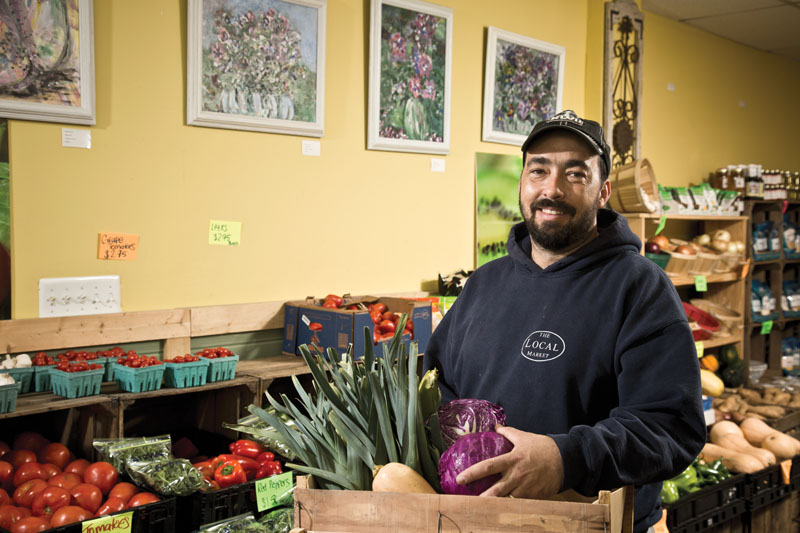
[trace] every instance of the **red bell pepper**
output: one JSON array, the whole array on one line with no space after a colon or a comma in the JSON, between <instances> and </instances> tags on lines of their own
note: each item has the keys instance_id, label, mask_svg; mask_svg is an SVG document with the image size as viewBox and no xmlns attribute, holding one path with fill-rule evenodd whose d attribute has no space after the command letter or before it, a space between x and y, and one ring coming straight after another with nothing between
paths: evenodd
<instances>
[{"instance_id":1,"label":"red bell pepper","mask_svg":"<svg viewBox=\"0 0 800 533\"><path fill-rule=\"evenodd\" d=\"M210 460L194 463L193 466L200 472L204 478L212 479L214 474L215 468L215 464Z\"/></svg>"},{"instance_id":2,"label":"red bell pepper","mask_svg":"<svg viewBox=\"0 0 800 533\"><path fill-rule=\"evenodd\" d=\"M212 462L214 465L218 465L223 462L232 460L240 464L249 479L254 479L255 475L261 465L254 459L238 455L230 454L222 454L213 459Z\"/></svg>"},{"instance_id":3,"label":"red bell pepper","mask_svg":"<svg viewBox=\"0 0 800 533\"><path fill-rule=\"evenodd\" d=\"M255 479L260 479L278 474L283 473L281 463L278 461L268 461L263 463L256 474Z\"/></svg>"},{"instance_id":4,"label":"red bell pepper","mask_svg":"<svg viewBox=\"0 0 800 533\"><path fill-rule=\"evenodd\" d=\"M243 468L236 460L226 460L219 465L215 471L214 476L214 480L218 483L221 488L224 488L244 483L247 481L247 477Z\"/></svg>"},{"instance_id":5,"label":"red bell pepper","mask_svg":"<svg viewBox=\"0 0 800 533\"><path fill-rule=\"evenodd\" d=\"M267 451L266 447L254 441L243 439L231 443L228 448L232 454L243 456L248 458L255 459L262 453Z\"/></svg>"},{"instance_id":6,"label":"red bell pepper","mask_svg":"<svg viewBox=\"0 0 800 533\"><path fill-rule=\"evenodd\" d=\"M265 462L270 461L274 461L275 457L273 453L268 451L260 454L256 457L256 461L260 464L263 465Z\"/></svg>"}]
</instances>

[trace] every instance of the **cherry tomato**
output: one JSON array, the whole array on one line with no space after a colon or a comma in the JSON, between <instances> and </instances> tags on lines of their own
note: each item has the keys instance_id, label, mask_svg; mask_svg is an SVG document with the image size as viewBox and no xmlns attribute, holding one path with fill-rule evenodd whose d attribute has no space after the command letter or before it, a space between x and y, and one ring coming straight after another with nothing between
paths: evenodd
<instances>
[{"instance_id":1,"label":"cherry tomato","mask_svg":"<svg viewBox=\"0 0 800 533\"><path fill-rule=\"evenodd\" d=\"M108 498L116 497L122 500L126 504L136 494L140 492L137 486L131 483L125 482L119 482L109 491Z\"/></svg>"},{"instance_id":2,"label":"cherry tomato","mask_svg":"<svg viewBox=\"0 0 800 533\"><path fill-rule=\"evenodd\" d=\"M63 471L66 473L73 473L78 475L82 477L85 470L90 464L88 460L84 459L77 459L72 461L64 467Z\"/></svg>"},{"instance_id":3,"label":"cherry tomato","mask_svg":"<svg viewBox=\"0 0 800 533\"><path fill-rule=\"evenodd\" d=\"M160 501L160 498L156 495L152 493L148 492L140 492L132 497L128 502L126 508L133 508L138 506Z\"/></svg>"},{"instance_id":4,"label":"cherry tomato","mask_svg":"<svg viewBox=\"0 0 800 533\"><path fill-rule=\"evenodd\" d=\"M7 490L13 490L13 478L14 468L10 463L6 461L0 460L0 488Z\"/></svg>"},{"instance_id":5,"label":"cherry tomato","mask_svg":"<svg viewBox=\"0 0 800 533\"><path fill-rule=\"evenodd\" d=\"M110 496L98 509L96 512L96 516L102 516L120 511L126 508L126 504L121 498L114 496Z\"/></svg>"},{"instance_id":6,"label":"cherry tomato","mask_svg":"<svg viewBox=\"0 0 800 533\"><path fill-rule=\"evenodd\" d=\"M36 455L33 451L25 449L21 449L19 450L14 450L8 453L4 456L4 460L10 462L15 470L24 464L30 462L36 462Z\"/></svg>"},{"instance_id":7,"label":"cherry tomato","mask_svg":"<svg viewBox=\"0 0 800 533\"><path fill-rule=\"evenodd\" d=\"M101 490L97 487L86 483L82 483L74 487L69 491L72 497L71 504L79 506L89 511L94 514L101 505L103 498Z\"/></svg>"},{"instance_id":8,"label":"cherry tomato","mask_svg":"<svg viewBox=\"0 0 800 533\"><path fill-rule=\"evenodd\" d=\"M19 486L13 493L13 500L16 506L30 508L36 495L48 487L48 483L40 479L33 479Z\"/></svg>"},{"instance_id":9,"label":"cherry tomato","mask_svg":"<svg viewBox=\"0 0 800 533\"><path fill-rule=\"evenodd\" d=\"M47 518L38 516L32 516L23 518L12 525L10 529L10 533L31 533L44 531L50 528L50 522Z\"/></svg>"},{"instance_id":10,"label":"cherry tomato","mask_svg":"<svg viewBox=\"0 0 800 533\"><path fill-rule=\"evenodd\" d=\"M77 506L68 506L70 505L60 508L54 512L50 521L50 526L54 528L65 525L86 520L93 518L93 515L87 510Z\"/></svg>"},{"instance_id":11,"label":"cherry tomato","mask_svg":"<svg viewBox=\"0 0 800 533\"><path fill-rule=\"evenodd\" d=\"M2 441L0 441L0 459L6 452L10 451L10 447L6 442Z\"/></svg>"},{"instance_id":12,"label":"cherry tomato","mask_svg":"<svg viewBox=\"0 0 800 533\"><path fill-rule=\"evenodd\" d=\"M60 468L52 464L46 463L41 465L41 469L44 475L43 479L48 480L57 475L63 473Z\"/></svg>"},{"instance_id":13,"label":"cherry tomato","mask_svg":"<svg viewBox=\"0 0 800 533\"><path fill-rule=\"evenodd\" d=\"M98 487L104 494L108 494L111 489L118 482L119 476L118 472L114 466L107 462L101 461L90 464L86 469L83 476L84 482L92 484Z\"/></svg>"},{"instance_id":14,"label":"cherry tomato","mask_svg":"<svg viewBox=\"0 0 800 533\"><path fill-rule=\"evenodd\" d=\"M10 529L14 523L26 517L32 516L30 510L25 508L19 507L12 505L2 505L0 508L0 527L7 529Z\"/></svg>"},{"instance_id":15,"label":"cherry tomato","mask_svg":"<svg viewBox=\"0 0 800 533\"><path fill-rule=\"evenodd\" d=\"M64 469L70 461L71 453L67 447L62 444L53 442L46 445L37 455L38 461L41 463L49 463L57 466L61 469Z\"/></svg>"},{"instance_id":16,"label":"cherry tomato","mask_svg":"<svg viewBox=\"0 0 800 533\"><path fill-rule=\"evenodd\" d=\"M83 482L82 476L72 473L65 472L52 477L46 481L50 486L56 486L66 490L70 490L77 485Z\"/></svg>"},{"instance_id":17,"label":"cherry tomato","mask_svg":"<svg viewBox=\"0 0 800 533\"><path fill-rule=\"evenodd\" d=\"M46 476L42 470L41 465L36 462L30 462L22 465L15 471L13 481L14 486L18 487L23 484L23 483L32 479L46 479Z\"/></svg>"},{"instance_id":18,"label":"cherry tomato","mask_svg":"<svg viewBox=\"0 0 800 533\"><path fill-rule=\"evenodd\" d=\"M4 489L0 489L0 506L6 505L10 505L12 502L11 498L8 493Z\"/></svg>"},{"instance_id":19,"label":"cherry tomato","mask_svg":"<svg viewBox=\"0 0 800 533\"><path fill-rule=\"evenodd\" d=\"M72 497L69 491L55 486L50 486L39 492L34 498L31 507L34 516L40 516L51 515L59 508L70 505Z\"/></svg>"},{"instance_id":20,"label":"cherry tomato","mask_svg":"<svg viewBox=\"0 0 800 533\"><path fill-rule=\"evenodd\" d=\"M50 442L46 438L39 433L29 431L20 433L15 439L12 446L13 450L30 450L37 453L40 449L45 447Z\"/></svg>"}]
</instances>

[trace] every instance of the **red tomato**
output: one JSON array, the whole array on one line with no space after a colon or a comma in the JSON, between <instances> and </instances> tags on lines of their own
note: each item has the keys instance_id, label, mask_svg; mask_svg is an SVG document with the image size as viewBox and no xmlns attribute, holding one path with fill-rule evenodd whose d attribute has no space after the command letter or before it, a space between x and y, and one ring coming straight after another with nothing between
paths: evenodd
<instances>
[{"instance_id":1,"label":"red tomato","mask_svg":"<svg viewBox=\"0 0 800 533\"><path fill-rule=\"evenodd\" d=\"M40 463L48 463L53 464L59 467L59 469L64 469L70 461L71 453L67 447L59 443L49 443L36 455Z\"/></svg>"},{"instance_id":2,"label":"red tomato","mask_svg":"<svg viewBox=\"0 0 800 533\"><path fill-rule=\"evenodd\" d=\"M30 508L34 499L37 494L48 487L48 483L40 479L33 479L19 486L13 493L13 500L16 505L22 507Z\"/></svg>"},{"instance_id":3,"label":"red tomato","mask_svg":"<svg viewBox=\"0 0 800 533\"><path fill-rule=\"evenodd\" d=\"M90 464L86 469L83 476L84 482L92 484L98 487L104 494L108 494L112 487L118 482L119 476L118 472L114 466L107 462L101 461Z\"/></svg>"},{"instance_id":4,"label":"red tomato","mask_svg":"<svg viewBox=\"0 0 800 533\"><path fill-rule=\"evenodd\" d=\"M33 451L29 450L14 450L4 455L4 460L8 462L13 466L15 470L24 464L30 462L36 462L36 455Z\"/></svg>"},{"instance_id":5,"label":"red tomato","mask_svg":"<svg viewBox=\"0 0 800 533\"><path fill-rule=\"evenodd\" d=\"M152 493L148 492L140 492L132 497L128 502L126 508L131 508L151 503L160 501L160 498L156 495Z\"/></svg>"},{"instance_id":6,"label":"red tomato","mask_svg":"<svg viewBox=\"0 0 800 533\"><path fill-rule=\"evenodd\" d=\"M15 439L12 446L14 450L29 450L37 452L51 442L39 433L29 431L20 433Z\"/></svg>"},{"instance_id":7,"label":"red tomato","mask_svg":"<svg viewBox=\"0 0 800 533\"><path fill-rule=\"evenodd\" d=\"M394 321L396 320L397 316L394 312L390 311L385 311L382 315L383 320L387 320Z\"/></svg>"},{"instance_id":8,"label":"red tomato","mask_svg":"<svg viewBox=\"0 0 800 533\"><path fill-rule=\"evenodd\" d=\"M48 479L47 483L52 486L56 486L66 490L70 490L77 485L83 482L82 477L76 474L65 472Z\"/></svg>"},{"instance_id":9,"label":"red tomato","mask_svg":"<svg viewBox=\"0 0 800 533\"><path fill-rule=\"evenodd\" d=\"M108 495L109 501L112 497L116 497L120 499L126 504L127 504L131 497L138 493L139 489L134 484L126 482L120 482L115 485L111 490Z\"/></svg>"},{"instance_id":10,"label":"red tomato","mask_svg":"<svg viewBox=\"0 0 800 533\"><path fill-rule=\"evenodd\" d=\"M387 311L387 306L383 303L376 303L374 306L374 310L379 312L382 314Z\"/></svg>"},{"instance_id":11,"label":"red tomato","mask_svg":"<svg viewBox=\"0 0 800 533\"><path fill-rule=\"evenodd\" d=\"M374 324L379 324L382 320L382 314L376 310L375 310L370 313L370 316Z\"/></svg>"},{"instance_id":12,"label":"red tomato","mask_svg":"<svg viewBox=\"0 0 800 533\"><path fill-rule=\"evenodd\" d=\"M391 320L385 319L380 322L381 323L377 326L381 333L394 333L396 326Z\"/></svg>"},{"instance_id":13,"label":"red tomato","mask_svg":"<svg viewBox=\"0 0 800 533\"><path fill-rule=\"evenodd\" d=\"M77 506L68 506L62 507L54 512L50 521L50 526L53 528L77 522L81 522L93 518L93 515L87 510Z\"/></svg>"},{"instance_id":14,"label":"red tomato","mask_svg":"<svg viewBox=\"0 0 800 533\"><path fill-rule=\"evenodd\" d=\"M1 457L10 450L10 446L5 442L4 441L0 441L0 457Z\"/></svg>"},{"instance_id":15,"label":"red tomato","mask_svg":"<svg viewBox=\"0 0 800 533\"><path fill-rule=\"evenodd\" d=\"M342 297L334 294L328 294L325 298L325 300L329 300L337 304L337 306L341 306L343 302L343 301Z\"/></svg>"},{"instance_id":16,"label":"red tomato","mask_svg":"<svg viewBox=\"0 0 800 533\"><path fill-rule=\"evenodd\" d=\"M30 462L24 464L17 468L14 474L13 481L14 486L18 487L23 484L23 483L32 479L47 479L39 463L35 462Z\"/></svg>"},{"instance_id":17,"label":"red tomato","mask_svg":"<svg viewBox=\"0 0 800 533\"><path fill-rule=\"evenodd\" d=\"M325 300L322 306L322 307L327 308L334 309L338 309L339 306L334 302L329 300Z\"/></svg>"},{"instance_id":18,"label":"red tomato","mask_svg":"<svg viewBox=\"0 0 800 533\"><path fill-rule=\"evenodd\" d=\"M8 493L4 489L0 489L0 506L6 505L10 505L12 501L11 498Z\"/></svg>"},{"instance_id":19,"label":"red tomato","mask_svg":"<svg viewBox=\"0 0 800 533\"><path fill-rule=\"evenodd\" d=\"M102 516L123 510L126 506L126 504L123 500L118 497L114 496L110 496L99 508L96 513L96 516Z\"/></svg>"},{"instance_id":20,"label":"red tomato","mask_svg":"<svg viewBox=\"0 0 800 533\"><path fill-rule=\"evenodd\" d=\"M0 526L6 529L10 529L14 523L22 519L23 518L31 516L30 510L24 508L11 505L2 505L0 508Z\"/></svg>"},{"instance_id":21,"label":"red tomato","mask_svg":"<svg viewBox=\"0 0 800 533\"><path fill-rule=\"evenodd\" d=\"M9 462L0 460L0 488L7 490L13 490L13 478L14 468Z\"/></svg>"},{"instance_id":22,"label":"red tomato","mask_svg":"<svg viewBox=\"0 0 800 533\"><path fill-rule=\"evenodd\" d=\"M88 460L84 459L76 459L71 462L64 467L63 471L66 473L73 473L78 475L82 477L85 470L90 464Z\"/></svg>"},{"instance_id":23,"label":"red tomato","mask_svg":"<svg viewBox=\"0 0 800 533\"><path fill-rule=\"evenodd\" d=\"M40 516L51 515L57 510L63 507L70 505L71 501L71 495L69 491L55 486L49 486L40 492L34 497L31 508L34 516Z\"/></svg>"},{"instance_id":24,"label":"red tomato","mask_svg":"<svg viewBox=\"0 0 800 533\"><path fill-rule=\"evenodd\" d=\"M94 514L100 506L102 502L102 493L100 489L93 485L83 483L74 487L69 491L72 497L71 502L74 505L80 506Z\"/></svg>"},{"instance_id":25,"label":"red tomato","mask_svg":"<svg viewBox=\"0 0 800 533\"><path fill-rule=\"evenodd\" d=\"M31 533L44 531L50 528L50 521L44 517L33 516L23 518L12 525L10 529L10 533Z\"/></svg>"},{"instance_id":26,"label":"red tomato","mask_svg":"<svg viewBox=\"0 0 800 533\"><path fill-rule=\"evenodd\" d=\"M48 480L57 475L62 473L60 468L52 464L47 463L40 466L44 475L43 479Z\"/></svg>"},{"instance_id":27,"label":"red tomato","mask_svg":"<svg viewBox=\"0 0 800 533\"><path fill-rule=\"evenodd\" d=\"M413 321L409 320L406 324L404 330L408 330L413 333L414 327Z\"/></svg>"}]
</instances>

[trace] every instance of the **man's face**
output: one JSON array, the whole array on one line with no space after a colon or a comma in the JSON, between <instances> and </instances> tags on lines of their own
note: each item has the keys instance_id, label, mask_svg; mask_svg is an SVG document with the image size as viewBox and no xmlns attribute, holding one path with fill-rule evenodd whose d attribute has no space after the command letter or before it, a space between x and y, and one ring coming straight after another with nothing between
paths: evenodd
<instances>
[{"instance_id":1,"label":"man's face","mask_svg":"<svg viewBox=\"0 0 800 533\"><path fill-rule=\"evenodd\" d=\"M579 135L563 130L557 130L544 134L533 142L528 150L519 185L520 209L529 233L536 244L545 249L556 252L570 249L574 245L584 240L593 232L596 225L597 210L605 204L609 196L608 180L601 182L600 157Z\"/></svg>"}]
</instances>

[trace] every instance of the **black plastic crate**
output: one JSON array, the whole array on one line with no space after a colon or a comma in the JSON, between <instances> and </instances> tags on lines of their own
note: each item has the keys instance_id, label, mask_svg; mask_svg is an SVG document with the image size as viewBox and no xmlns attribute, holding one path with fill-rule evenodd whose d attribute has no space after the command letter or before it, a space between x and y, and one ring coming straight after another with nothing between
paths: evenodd
<instances>
[{"instance_id":1,"label":"black plastic crate","mask_svg":"<svg viewBox=\"0 0 800 533\"><path fill-rule=\"evenodd\" d=\"M670 533L699 533L718 526L745 514L746 510L746 501L741 499L689 521L679 526L668 526Z\"/></svg>"},{"instance_id":2,"label":"black plastic crate","mask_svg":"<svg viewBox=\"0 0 800 533\"><path fill-rule=\"evenodd\" d=\"M765 468L755 473L750 474L746 474L748 487L746 497L750 499L763 493L767 493L779 487L784 486L782 473L780 464L776 464Z\"/></svg>"},{"instance_id":3,"label":"black plastic crate","mask_svg":"<svg viewBox=\"0 0 800 533\"><path fill-rule=\"evenodd\" d=\"M170 497L157 502L139 506L132 509L127 509L117 513L111 515L122 514L133 511L133 519L131 527L132 533L171 533L175 531L176 504L176 498ZM82 523L76 523L46 530L49 533L81 533L82 529ZM0 527L0 532L4 533L8 533L8 531Z\"/></svg>"},{"instance_id":4,"label":"black plastic crate","mask_svg":"<svg viewBox=\"0 0 800 533\"><path fill-rule=\"evenodd\" d=\"M177 529L174 530L179 533L197 530L201 525L207 524L248 512L257 512L257 504L255 496L255 481L250 481L246 483L210 492L200 492L184 497L177 497Z\"/></svg>"},{"instance_id":5,"label":"black plastic crate","mask_svg":"<svg viewBox=\"0 0 800 533\"><path fill-rule=\"evenodd\" d=\"M667 511L667 526L672 533L673 528L682 526L712 512L718 511L735 503L743 502L746 496L748 481L745 474L738 474L716 484L705 487L698 491L685 496L673 504L665 504L664 507Z\"/></svg>"},{"instance_id":6,"label":"black plastic crate","mask_svg":"<svg viewBox=\"0 0 800 533\"><path fill-rule=\"evenodd\" d=\"M763 490L757 494L751 495L747 500L747 511L753 511L759 509L787 497L791 492L791 485L782 484L771 489Z\"/></svg>"}]
</instances>

